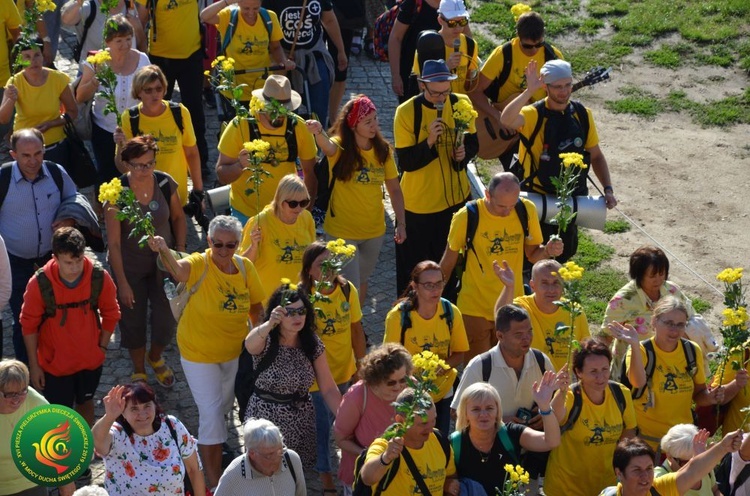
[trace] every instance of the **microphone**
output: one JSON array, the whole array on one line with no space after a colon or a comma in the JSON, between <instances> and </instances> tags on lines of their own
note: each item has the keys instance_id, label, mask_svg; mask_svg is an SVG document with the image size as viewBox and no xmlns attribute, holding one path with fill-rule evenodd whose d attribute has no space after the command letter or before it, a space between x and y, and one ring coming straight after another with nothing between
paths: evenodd
<instances>
[{"instance_id":1,"label":"microphone","mask_svg":"<svg viewBox=\"0 0 750 496\"><path fill-rule=\"evenodd\" d=\"M459 53L460 49L461 41L460 43L460 38L456 38L453 42L454 53Z\"/></svg>"},{"instance_id":2,"label":"microphone","mask_svg":"<svg viewBox=\"0 0 750 496\"><path fill-rule=\"evenodd\" d=\"M444 107L444 102L437 102L439 103L435 103L434 105L438 113L442 112L442 111Z\"/></svg>"}]
</instances>

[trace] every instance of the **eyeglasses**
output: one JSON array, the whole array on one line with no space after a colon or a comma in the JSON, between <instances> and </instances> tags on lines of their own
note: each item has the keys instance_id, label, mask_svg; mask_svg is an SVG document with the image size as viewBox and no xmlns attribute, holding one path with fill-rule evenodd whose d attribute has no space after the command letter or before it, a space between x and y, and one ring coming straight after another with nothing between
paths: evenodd
<instances>
[{"instance_id":1,"label":"eyeglasses","mask_svg":"<svg viewBox=\"0 0 750 496\"><path fill-rule=\"evenodd\" d=\"M547 87L553 89L551 90L559 91L565 89L571 89L573 85L572 81L571 83L561 84L547 84Z\"/></svg>"},{"instance_id":2,"label":"eyeglasses","mask_svg":"<svg viewBox=\"0 0 750 496\"><path fill-rule=\"evenodd\" d=\"M674 329L681 330L685 330L687 326L687 322L675 322L670 320L668 321L663 320L659 319L659 321L667 327Z\"/></svg>"},{"instance_id":3,"label":"eyeglasses","mask_svg":"<svg viewBox=\"0 0 750 496\"><path fill-rule=\"evenodd\" d=\"M146 163L142 163L130 161L127 161L128 165L130 165L133 169L138 170L147 170L152 168L155 166L156 160L152 160L152 161Z\"/></svg>"},{"instance_id":4,"label":"eyeglasses","mask_svg":"<svg viewBox=\"0 0 750 496\"><path fill-rule=\"evenodd\" d=\"M284 202L288 204L290 208L295 209L299 207L304 208L306 208L310 203L310 199L305 199L303 200L284 200Z\"/></svg>"},{"instance_id":5,"label":"eyeglasses","mask_svg":"<svg viewBox=\"0 0 750 496\"><path fill-rule=\"evenodd\" d=\"M425 89L427 93L434 97L447 96L451 93L452 90L450 88L446 90L441 92L437 92L432 90L425 84Z\"/></svg>"},{"instance_id":6,"label":"eyeglasses","mask_svg":"<svg viewBox=\"0 0 750 496\"><path fill-rule=\"evenodd\" d=\"M455 20L450 20L441 15L441 17L446 24L450 28L460 27L464 27L469 24L467 23L469 22L468 18L463 17Z\"/></svg>"},{"instance_id":7,"label":"eyeglasses","mask_svg":"<svg viewBox=\"0 0 750 496\"><path fill-rule=\"evenodd\" d=\"M393 387L397 385L397 384L401 385L405 385L407 382L406 376L405 376L400 379L396 380L387 380L384 384L388 387Z\"/></svg>"},{"instance_id":8,"label":"eyeglasses","mask_svg":"<svg viewBox=\"0 0 750 496\"><path fill-rule=\"evenodd\" d=\"M27 387L22 390L18 392L10 393L12 392L0 392L0 398L4 398L9 400L13 400L25 397L28 393L28 387Z\"/></svg>"},{"instance_id":9,"label":"eyeglasses","mask_svg":"<svg viewBox=\"0 0 750 496\"><path fill-rule=\"evenodd\" d=\"M298 316L305 316L307 312L307 309L303 306L304 307L294 308L286 307L287 316L289 317Z\"/></svg>"},{"instance_id":10,"label":"eyeglasses","mask_svg":"<svg viewBox=\"0 0 750 496\"><path fill-rule=\"evenodd\" d=\"M225 243L217 242L212 242L212 247L215 249L221 249L225 247L230 250L234 249L238 246L238 242L234 241L236 242Z\"/></svg>"},{"instance_id":11,"label":"eyeglasses","mask_svg":"<svg viewBox=\"0 0 750 496\"><path fill-rule=\"evenodd\" d=\"M689 460L686 460L673 457L673 460L681 467L688 463Z\"/></svg>"},{"instance_id":12,"label":"eyeglasses","mask_svg":"<svg viewBox=\"0 0 750 496\"><path fill-rule=\"evenodd\" d=\"M160 93L164 92L164 87L160 85L158 86L153 87L145 88L147 87L142 88L142 92L148 95L150 95L156 93Z\"/></svg>"},{"instance_id":13,"label":"eyeglasses","mask_svg":"<svg viewBox=\"0 0 750 496\"><path fill-rule=\"evenodd\" d=\"M419 282L416 283L429 291L433 291L436 290L441 289L445 286L445 282L444 281L441 281L437 282L427 282L423 283Z\"/></svg>"},{"instance_id":14,"label":"eyeglasses","mask_svg":"<svg viewBox=\"0 0 750 496\"><path fill-rule=\"evenodd\" d=\"M540 42L534 44L530 44L521 42L521 47L528 50L541 48L543 47L545 43L544 41L540 41Z\"/></svg>"}]
</instances>

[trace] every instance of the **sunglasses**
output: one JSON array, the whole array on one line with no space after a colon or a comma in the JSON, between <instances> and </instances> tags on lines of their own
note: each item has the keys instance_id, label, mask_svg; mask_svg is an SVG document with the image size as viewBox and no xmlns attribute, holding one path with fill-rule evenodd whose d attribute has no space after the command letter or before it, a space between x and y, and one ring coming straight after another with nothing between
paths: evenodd
<instances>
[{"instance_id":1,"label":"sunglasses","mask_svg":"<svg viewBox=\"0 0 750 496\"><path fill-rule=\"evenodd\" d=\"M288 317L301 316L305 316L307 312L307 309L303 306L304 307L294 308L287 307L285 308Z\"/></svg>"},{"instance_id":2,"label":"sunglasses","mask_svg":"<svg viewBox=\"0 0 750 496\"><path fill-rule=\"evenodd\" d=\"M147 170L152 168L155 166L156 160L152 160L152 161L145 163L141 163L137 162L127 161L128 165L132 167L133 169L138 170Z\"/></svg>"},{"instance_id":3,"label":"sunglasses","mask_svg":"<svg viewBox=\"0 0 750 496\"><path fill-rule=\"evenodd\" d=\"M541 41L535 44L530 44L521 42L521 47L528 50L541 48L543 47L545 43L544 41Z\"/></svg>"},{"instance_id":4,"label":"sunglasses","mask_svg":"<svg viewBox=\"0 0 750 496\"><path fill-rule=\"evenodd\" d=\"M230 250L234 249L238 246L238 242L234 241L236 242L225 243L217 242L213 242L211 246L215 249L221 249L225 247Z\"/></svg>"},{"instance_id":5,"label":"sunglasses","mask_svg":"<svg viewBox=\"0 0 750 496\"><path fill-rule=\"evenodd\" d=\"M446 24L450 28L463 27L467 26L469 21L468 18L463 17L455 20L450 20L441 15L441 17Z\"/></svg>"},{"instance_id":6,"label":"sunglasses","mask_svg":"<svg viewBox=\"0 0 750 496\"><path fill-rule=\"evenodd\" d=\"M405 375L404 377L398 380L389 380L384 383L388 387L393 387L397 385L397 384L404 385L408 382Z\"/></svg>"},{"instance_id":7,"label":"sunglasses","mask_svg":"<svg viewBox=\"0 0 750 496\"><path fill-rule=\"evenodd\" d=\"M288 204L290 208L295 209L299 207L304 208L306 208L310 203L310 199L299 200L284 200L284 202Z\"/></svg>"},{"instance_id":8,"label":"sunglasses","mask_svg":"<svg viewBox=\"0 0 750 496\"><path fill-rule=\"evenodd\" d=\"M144 88L143 87L142 92L148 95L150 95L156 93L161 93L165 91L163 86L160 85L155 87Z\"/></svg>"},{"instance_id":9,"label":"sunglasses","mask_svg":"<svg viewBox=\"0 0 750 496\"><path fill-rule=\"evenodd\" d=\"M28 387L20 391L14 393L0 392L0 398L4 398L10 400L14 400L16 399L25 397L28 393Z\"/></svg>"}]
</instances>

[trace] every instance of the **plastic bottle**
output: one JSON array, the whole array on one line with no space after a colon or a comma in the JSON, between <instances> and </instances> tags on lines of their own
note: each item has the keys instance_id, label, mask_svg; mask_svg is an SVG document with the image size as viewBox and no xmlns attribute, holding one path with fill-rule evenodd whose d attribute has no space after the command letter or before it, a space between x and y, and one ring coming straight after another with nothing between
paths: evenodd
<instances>
[{"instance_id":1,"label":"plastic bottle","mask_svg":"<svg viewBox=\"0 0 750 496\"><path fill-rule=\"evenodd\" d=\"M166 295L168 299L172 299L177 296L177 289L174 283L168 278L164 278L164 290Z\"/></svg>"}]
</instances>

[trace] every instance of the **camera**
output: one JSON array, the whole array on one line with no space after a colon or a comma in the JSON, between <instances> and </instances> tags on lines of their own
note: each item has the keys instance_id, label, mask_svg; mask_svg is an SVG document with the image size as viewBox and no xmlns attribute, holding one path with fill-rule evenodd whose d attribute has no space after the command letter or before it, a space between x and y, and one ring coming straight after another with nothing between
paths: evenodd
<instances>
[{"instance_id":1,"label":"camera","mask_svg":"<svg viewBox=\"0 0 750 496\"><path fill-rule=\"evenodd\" d=\"M517 410L516 417L524 424L528 424L528 423L531 419L533 416L532 412L528 409L522 407Z\"/></svg>"}]
</instances>

